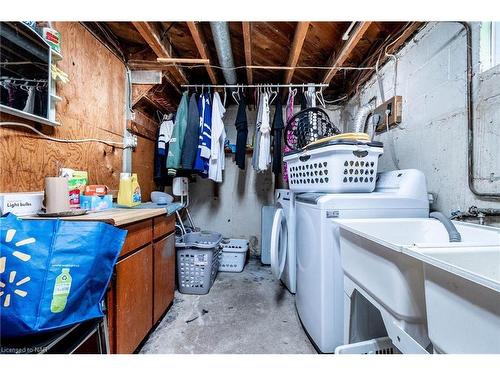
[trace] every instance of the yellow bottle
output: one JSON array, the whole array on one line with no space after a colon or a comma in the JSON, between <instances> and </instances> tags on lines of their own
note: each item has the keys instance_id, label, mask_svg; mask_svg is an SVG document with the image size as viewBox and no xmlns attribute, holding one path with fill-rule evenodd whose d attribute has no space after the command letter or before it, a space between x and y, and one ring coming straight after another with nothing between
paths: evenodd
<instances>
[{"instance_id":1,"label":"yellow bottle","mask_svg":"<svg viewBox=\"0 0 500 375\"><path fill-rule=\"evenodd\" d=\"M117 203L124 206L130 207L135 206L141 203L141 191L136 174L125 173L121 173L120 178L119 189Z\"/></svg>"}]
</instances>

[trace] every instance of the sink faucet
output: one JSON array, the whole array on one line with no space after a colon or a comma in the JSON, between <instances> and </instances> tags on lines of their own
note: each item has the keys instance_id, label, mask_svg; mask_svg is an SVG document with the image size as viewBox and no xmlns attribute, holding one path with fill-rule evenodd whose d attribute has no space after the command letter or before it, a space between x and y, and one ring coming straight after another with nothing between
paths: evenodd
<instances>
[{"instance_id":1,"label":"sink faucet","mask_svg":"<svg viewBox=\"0 0 500 375\"><path fill-rule=\"evenodd\" d=\"M448 233L449 237L449 242L461 242L461 236L451 220L442 213L437 211L435 211L430 213L429 217L439 220L444 226Z\"/></svg>"}]
</instances>

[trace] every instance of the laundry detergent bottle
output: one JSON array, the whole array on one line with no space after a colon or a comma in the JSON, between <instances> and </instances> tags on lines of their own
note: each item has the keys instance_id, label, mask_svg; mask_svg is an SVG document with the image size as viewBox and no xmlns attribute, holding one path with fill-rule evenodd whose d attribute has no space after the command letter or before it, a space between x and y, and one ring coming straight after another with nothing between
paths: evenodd
<instances>
[{"instance_id":1,"label":"laundry detergent bottle","mask_svg":"<svg viewBox=\"0 0 500 375\"><path fill-rule=\"evenodd\" d=\"M69 268L63 268L61 273L56 279L53 292L53 296L50 309L52 313L60 313L65 309L70 291L71 287L72 279Z\"/></svg>"}]
</instances>

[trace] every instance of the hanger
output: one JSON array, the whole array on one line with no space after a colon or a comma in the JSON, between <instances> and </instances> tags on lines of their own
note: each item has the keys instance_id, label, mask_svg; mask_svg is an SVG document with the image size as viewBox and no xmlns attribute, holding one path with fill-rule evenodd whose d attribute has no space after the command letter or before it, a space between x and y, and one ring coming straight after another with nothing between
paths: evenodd
<instances>
[{"instance_id":1,"label":"hanger","mask_svg":"<svg viewBox=\"0 0 500 375\"><path fill-rule=\"evenodd\" d=\"M316 97L321 105L322 107L326 109L326 103L323 96L323 87L321 87L320 90L316 91Z\"/></svg>"},{"instance_id":2,"label":"hanger","mask_svg":"<svg viewBox=\"0 0 500 375\"><path fill-rule=\"evenodd\" d=\"M237 89L232 91L231 96L232 94L233 99L236 103L237 104L241 103L240 102L239 87L238 85L237 88Z\"/></svg>"},{"instance_id":3,"label":"hanger","mask_svg":"<svg viewBox=\"0 0 500 375\"><path fill-rule=\"evenodd\" d=\"M271 98L269 102L269 104L272 104L274 100L275 100L279 93L278 89L273 90L271 87L269 87Z\"/></svg>"}]
</instances>

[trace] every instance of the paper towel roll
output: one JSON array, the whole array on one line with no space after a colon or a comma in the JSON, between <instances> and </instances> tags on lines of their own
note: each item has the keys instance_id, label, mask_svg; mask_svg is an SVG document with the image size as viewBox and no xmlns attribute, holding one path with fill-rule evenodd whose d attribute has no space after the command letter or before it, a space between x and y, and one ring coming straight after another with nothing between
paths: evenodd
<instances>
[{"instance_id":1,"label":"paper towel roll","mask_svg":"<svg viewBox=\"0 0 500 375\"><path fill-rule=\"evenodd\" d=\"M45 207L46 213L56 213L68 211L70 210L70 205L68 191L68 177L45 177Z\"/></svg>"}]
</instances>

